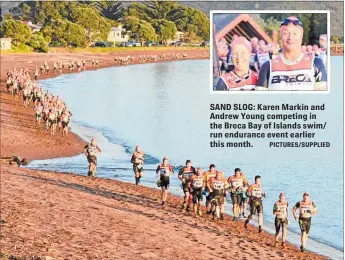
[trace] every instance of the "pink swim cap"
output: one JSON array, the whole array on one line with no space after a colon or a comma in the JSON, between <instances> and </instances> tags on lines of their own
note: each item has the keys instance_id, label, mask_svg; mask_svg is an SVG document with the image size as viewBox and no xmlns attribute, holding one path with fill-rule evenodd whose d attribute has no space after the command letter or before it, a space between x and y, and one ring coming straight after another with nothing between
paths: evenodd
<instances>
[{"instance_id":1,"label":"pink swim cap","mask_svg":"<svg viewBox=\"0 0 345 260\"><path fill-rule=\"evenodd\" d=\"M242 45L247 49L250 54L252 49L250 42L245 38L246 37L240 36L235 38L234 39L231 44L231 49L233 49L235 45Z\"/></svg>"}]
</instances>

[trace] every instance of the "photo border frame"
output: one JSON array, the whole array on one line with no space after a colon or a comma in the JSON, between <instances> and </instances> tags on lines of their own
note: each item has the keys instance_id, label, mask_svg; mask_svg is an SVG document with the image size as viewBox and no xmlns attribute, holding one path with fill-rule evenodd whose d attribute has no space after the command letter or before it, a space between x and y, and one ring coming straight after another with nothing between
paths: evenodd
<instances>
[{"instance_id":1,"label":"photo border frame","mask_svg":"<svg viewBox=\"0 0 345 260\"><path fill-rule=\"evenodd\" d=\"M331 54L330 51L330 10L254 10L211 10L210 13L210 67L210 93L217 95L234 95L242 95L247 94L251 95L260 93L261 94L323 94L330 94L331 83L330 70L331 66L330 59ZM304 90L298 91L281 91L277 90L261 91L214 91L213 80L213 19L213 15L216 14L259 14L262 13L302 13L327 13L327 37L328 35L327 44L328 44L327 49L328 53L327 58L328 67L327 65L327 91L308 91Z\"/></svg>"}]
</instances>

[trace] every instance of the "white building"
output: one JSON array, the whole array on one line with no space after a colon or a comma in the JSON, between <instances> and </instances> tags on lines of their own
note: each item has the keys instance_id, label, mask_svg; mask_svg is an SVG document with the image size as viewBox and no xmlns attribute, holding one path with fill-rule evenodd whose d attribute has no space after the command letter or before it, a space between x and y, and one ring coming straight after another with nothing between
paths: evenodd
<instances>
[{"instance_id":1,"label":"white building","mask_svg":"<svg viewBox=\"0 0 345 260\"><path fill-rule=\"evenodd\" d=\"M175 35L175 38L173 39L167 40L167 44L170 44L174 42L181 41L183 42L184 40L184 32L178 31L177 31Z\"/></svg>"},{"instance_id":2,"label":"white building","mask_svg":"<svg viewBox=\"0 0 345 260\"><path fill-rule=\"evenodd\" d=\"M118 25L117 27L111 27L111 29L108 35L107 40L109 42L114 42L118 43L123 42L127 42L129 38L127 34L126 35L126 30L122 28L122 25Z\"/></svg>"},{"instance_id":3,"label":"white building","mask_svg":"<svg viewBox=\"0 0 345 260\"><path fill-rule=\"evenodd\" d=\"M175 35L175 40L178 41L184 41L184 32L178 31L177 31Z\"/></svg>"},{"instance_id":4,"label":"white building","mask_svg":"<svg viewBox=\"0 0 345 260\"><path fill-rule=\"evenodd\" d=\"M23 22L29 26L32 32L32 33L39 32L41 30L42 26L37 24L34 24L30 21L26 21L28 22Z\"/></svg>"},{"instance_id":5,"label":"white building","mask_svg":"<svg viewBox=\"0 0 345 260\"><path fill-rule=\"evenodd\" d=\"M12 38L0 38L0 49L3 50L10 50L11 48L11 44Z\"/></svg>"}]
</instances>

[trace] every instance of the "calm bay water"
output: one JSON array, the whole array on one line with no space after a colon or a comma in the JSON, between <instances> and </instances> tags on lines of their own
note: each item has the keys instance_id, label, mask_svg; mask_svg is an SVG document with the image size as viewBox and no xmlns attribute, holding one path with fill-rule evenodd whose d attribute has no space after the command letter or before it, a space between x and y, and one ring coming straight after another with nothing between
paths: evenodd
<instances>
[{"instance_id":1,"label":"calm bay water","mask_svg":"<svg viewBox=\"0 0 345 260\"><path fill-rule=\"evenodd\" d=\"M284 191L291 206L301 199L303 192L308 191L320 211L313 219L308 247L312 250L330 256L334 259L341 259L343 255L343 115L343 57L331 57L331 94L325 94L211 95L209 89L209 60L184 61L116 67L61 76L57 78L40 81L40 85L63 98L68 105L73 114L72 130L86 140L95 137L103 153L99 156L97 176L133 182L134 181L130 157L135 145L139 144L148 156L143 184L155 188L155 169L163 156L167 156L174 166L182 166L187 159L191 159L194 165L206 170L212 162L228 176L232 175L234 168L239 167L244 171L251 184L256 174L261 175L264 188L269 197L263 203L266 230L272 230L274 219L272 212L273 203L277 200L279 192ZM254 148L209 148L209 103L253 103L276 104L287 103L291 104L302 103L308 105L325 103L326 111L317 112L317 121L327 122L327 130L317 131L315 141L331 141L331 148L311 148L269 148L267 140L252 140ZM87 174L87 161L83 155L73 157L33 162L29 167ZM299 239L295 233L299 234L298 224L290 217L290 232L288 236L292 242L299 245ZM171 192L182 195L176 175L172 179Z\"/></svg>"}]
</instances>

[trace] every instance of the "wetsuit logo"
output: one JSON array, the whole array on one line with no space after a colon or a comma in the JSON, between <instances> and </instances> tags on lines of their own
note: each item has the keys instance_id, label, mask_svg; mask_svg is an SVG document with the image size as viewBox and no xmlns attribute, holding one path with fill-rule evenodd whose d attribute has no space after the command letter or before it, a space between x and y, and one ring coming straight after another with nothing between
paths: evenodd
<instances>
[{"instance_id":1,"label":"wetsuit logo","mask_svg":"<svg viewBox=\"0 0 345 260\"><path fill-rule=\"evenodd\" d=\"M280 84L281 82L292 83L311 83L312 81L308 74L298 74L296 75L277 75L272 77L271 84Z\"/></svg>"}]
</instances>

